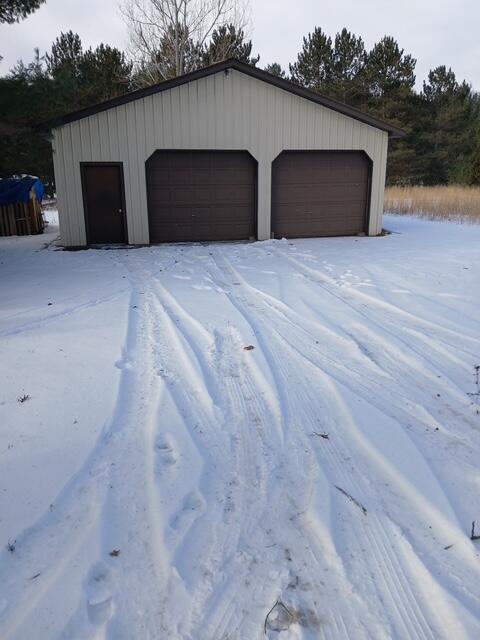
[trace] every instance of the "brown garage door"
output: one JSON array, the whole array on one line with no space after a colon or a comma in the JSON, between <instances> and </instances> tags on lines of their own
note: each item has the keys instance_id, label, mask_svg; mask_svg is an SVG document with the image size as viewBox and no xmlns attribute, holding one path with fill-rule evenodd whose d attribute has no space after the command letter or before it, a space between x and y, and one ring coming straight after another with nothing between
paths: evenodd
<instances>
[{"instance_id":1,"label":"brown garage door","mask_svg":"<svg viewBox=\"0 0 480 640\"><path fill-rule=\"evenodd\" d=\"M243 240L255 237L256 233L256 162L247 152L197 151L156 151L146 163L150 243L165 242L229 240Z\"/></svg>"},{"instance_id":2,"label":"brown garage door","mask_svg":"<svg viewBox=\"0 0 480 640\"><path fill-rule=\"evenodd\" d=\"M366 231L370 168L370 162L364 154L359 152L318 152L284 152L275 159L272 168L272 229L275 238L288 237L304 237L354 235Z\"/></svg>"}]
</instances>

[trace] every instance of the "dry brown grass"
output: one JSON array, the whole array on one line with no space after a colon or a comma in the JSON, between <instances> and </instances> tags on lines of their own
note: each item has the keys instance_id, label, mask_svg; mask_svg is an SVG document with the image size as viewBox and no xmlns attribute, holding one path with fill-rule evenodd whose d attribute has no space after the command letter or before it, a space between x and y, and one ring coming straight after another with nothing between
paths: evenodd
<instances>
[{"instance_id":1,"label":"dry brown grass","mask_svg":"<svg viewBox=\"0 0 480 640\"><path fill-rule=\"evenodd\" d=\"M387 187L385 191L384 208L385 212L418 216L430 219L440 219L476 223L480 223L480 187L471 187L460 185L450 185L448 186L422 186L400 187Z\"/></svg>"}]
</instances>

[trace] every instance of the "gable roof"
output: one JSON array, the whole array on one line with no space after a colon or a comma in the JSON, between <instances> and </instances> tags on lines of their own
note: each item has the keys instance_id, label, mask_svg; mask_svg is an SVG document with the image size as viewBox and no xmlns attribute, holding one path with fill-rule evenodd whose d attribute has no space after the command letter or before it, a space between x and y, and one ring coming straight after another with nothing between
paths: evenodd
<instances>
[{"instance_id":1,"label":"gable roof","mask_svg":"<svg viewBox=\"0 0 480 640\"><path fill-rule=\"evenodd\" d=\"M232 58L209 66L123 95L67 114L49 121L41 128L49 130L84 118L146 97L224 71L233 69L258 80L262 81L364 123L387 132L391 138L398 138L406 135L403 130L353 107L300 86L288 80L278 77L258 68Z\"/></svg>"}]
</instances>

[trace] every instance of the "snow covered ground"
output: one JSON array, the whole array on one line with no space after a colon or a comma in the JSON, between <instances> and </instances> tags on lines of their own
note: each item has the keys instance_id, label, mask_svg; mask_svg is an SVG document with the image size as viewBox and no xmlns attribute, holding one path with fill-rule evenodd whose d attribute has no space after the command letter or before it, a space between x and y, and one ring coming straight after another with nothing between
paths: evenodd
<instances>
[{"instance_id":1,"label":"snow covered ground","mask_svg":"<svg viewBox=\"0 0 480 640\"><path fill-rule=\"evenodd\" d=\"M0 638L5 639L219 640L296 639L471 639L480 637L480 542L470 541L472 519L480 523L480 403L473 368L480 363L480 228L387 216L384 225L395 233L381 238L341 238L70 252L54 250L55 225L42 237L0 239Z\"/></svg>"}]
</instances>

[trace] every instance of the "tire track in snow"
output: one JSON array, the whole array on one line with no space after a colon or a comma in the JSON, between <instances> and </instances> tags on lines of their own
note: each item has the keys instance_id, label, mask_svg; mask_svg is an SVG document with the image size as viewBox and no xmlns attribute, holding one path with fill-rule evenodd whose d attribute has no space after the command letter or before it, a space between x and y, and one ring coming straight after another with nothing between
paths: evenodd
<instances>
[{"instance_id":1,"label":"tire track in snow","mask_svg":"<svg viewBox=\"0 0 480 640\"><path fill-rule=\"evenodd\" d=\"M209 269L211 276L225 291L232 304L252 328L261 349L268 352L267 361L271 371L275 376L277 393L282 396L287 433L290 432L285 446L291 447L290 454L287 464L296 469L304 467L301 462L291 459L292 451L306 447L308 452L311 448L307 435L300 429L292 427L296 424L296 413L301 411L302 405L307 404L302 397L293 399L288 389L288 381L292 370L286 371L282 362L275 353L285 353L282 349L277 352L269 348L272 342L272 333L268 331L268 340L264 332L261 321L246 308L254 305L241 301L239 296L231 293L222 273L224 264L220 267L217 262L217 251L213 250L214 268L217 274L215 277ZM349 607L342 607L329 601L330 615L329 623L330 631L322 629L317 631L321 638L325 632L327 637L331 637L331 625L340 625L340 628L356 628L359 634L358 619L355 623ZM304 482L295 492L298 496L297 500L293 500L294 512L299 514L307 507L312 489L305 489ZM308 576L312 585L318 583L319 565L315 566L320 560L322 555L320 547L317 552L313 552L311 556L316 561L313 567L302 567L299 572ZM326 570L336 571L338 575L334 577L334 581L341 584L344 592L349 590L341 570L331 565ZM298 529L299 521L297 515L293 522L281 524L290 528L290 539L298 538L299 533ZM305 527L302 531L302 535L307 541L307 546L312 549L316 549L318 542ZM284 484L288 487L287 491L291 492L292 486L298 478L290 476ZM315 593L310 602L305 597L307 608L315 608ZM360 601L359 608L366 608L366 603ZM238 280L238 273L234 276ZM364 612L367 619L368 614ZM349 637L345 635L340 637Z\"/></svg>"},{"instance_id":2,"label":"tire track in snow","mask_svg":"<svg viewBox=\"0 0 480 640\"><path fill-rule=\"evenodd\" d=\"M127 563L123 560L123 571L127 586L123 592L117 594L117 612L109 624L109 633L114 637L133 637L141 628L145 638L156 638L160 629L176 638L177 630L169 624L168 595L170 589L180 598L185 598L185 587L179 575L171 570L170 557L173 549L177 548L177 556L184 541L202 518L204 498L194 491L184 496L184 506L170 523L163 518L156 468L157 449L155 444L159 435L164 431L160 409L165 395L171 396L180 415L185 418L184 408L198 399L198 389L202 381L181 343L174 343L175 361L168 361L166 345L175 333L173 323L158 298L151 272L142 267L135 257L128 256L128 264L131 278L144 300L145 311L141 331L145 348L137 358L140 362L135 395L139 399L132 431L140 427L138 435L123 444L125 465L118 470L117 482L121 490L113 495L105 515L107 537L120 548L130 549ZM196 382L190 396L179 400L178 396L172 389L181 389L179 377L181 371L185 374L181 382L189 382L193 377ZM197 402L200 416L196 415L197 422L211 418L213 402ZM225 453L216 441L211 448L220 455ZM124 511L126 499L131 506L127 519ZM120 523L117 529L111 526L111 521ZM125 468L128 468L128 478L124 478ZM134 550L131 540L136 540ZM171 376L173 384L167 384ZM206 459L204 448L201 454Z\"/></svg>"},{"instance_id":3,"label":"tire track in snow","mask_svg":"<svg viewBox=\"0 0 480 640\"><path fill-rule=\"evenodd\" d=\"M464 444L467 465L474 471L475 449L471 443L469 429L478 428L466 397L453 390L452 399L459 401L451 407L445 403L445 395L442 391L443 400L440 404L436 397L429 413L423 405L424 397L421 386L413 383L414 377L410 386L403 384L411 379L411 370L418 377L415 361L411 362L413 369L401 369L398 365L402 358L396 358L397 351L391 360L392 368L385 366L385 356L382 349L388 354L389 345L383 346L375 360L383 364L387 373L390 369L391 392L385 381L380 380L378 384L373 374L369 378L369 387L365 386L362 380L349 381L352 375L340 376L326 363L321 364L323 368L353 391L363 397L387 415L407 425L410 437L429 465L431 473L439 480L447 459L445 455L431 457L431 446L433 442L425 439L425 433L434 433L434 427L445 435L448 443ZM276 299L252 288L253 292L261 296L266 295L265 301L282 317L289 321L291 315L290 310L276 304ZM457 520L465 522L465 514L459 512L455 496L450 496L450 505L457 514ZM298 334L299 327L305 328L305 323L296 314L291 323L293 333ZM313 344L318 336L314 330L315 326L310 322L307 330ZM311 360L312 350L317 354L318 347L311 347L303 354ZM451 482L443 482L443 494L449 494ZM445 411L450 414L449 427L445 428ZM348 361L350 355L347 351L343 357L337 356L340 361ZM369 339L375 341L375 335L368 330ZM324 361L324 355L322 351L320 363ZM237 272L236 279L241 279ZM463 432L460 426L464 423ZM418 429L423 425L426 429ZM417 397L416 403L411 402ZM313 361L318 362L317 356ZM302 344L300 338L297 343Z\"/></svg>"},{"instance_id":4,"label":"tire track in snow","mask_svg":"<svg viewBox=\"0 0 480 640\"><path fill-rule=\"evenodd\" d=\"M224 585L220 584L213 592L209 601L211 604L205 608L210 612L206 627L201 615L199 619L203 622L194 625L197 630L192 632L192 637L197 637L214 638L221 637L222 630L228 628L228 632L231 633L233 629L242 629L242 633L241 637L253 637L244 635L243 624L249 624L248 619L246 620L239 618L237 609L232 606L232 600L228 598L225 592ZM273 508L279 503L281 504L277 509L277 517L284 509L280 486L276 490L272 489L267 492L269 502L274 503ZM267 518L272 519L271 513L273 510L271 505L263 505L266 514L262 516L255 516L250 518L253 524L260 522L266 522ZM232 575L230 593L235 594L241 588L238 579L238 567L236 567ZM180 331L185 332L185 326L180 326L181 323L174 321L179 319L178 315L170 322L170 326ZM276 549L273 553L274 557L270 564L271 570L279 566L278 555L280 552ZM169 345L173 346L178 360L178 348L173 340L171 335L167 333L166 340ZM256 628L261 629L261 619L257 619ZM184 407L185 403L184 398L179 404L180 407ZM258 392L254 384L252 387L252 393ZM169 299L170 313L172 310L172 300ZM266 600L266 606L267 606L273 596ZM239 469L240 473L236 472L238 476L242 473L243 469ZM188 549L184 548L183 553L188 553ZM227 399L232 393L226 393ZM275 527L278 528L278 523L275 521ZM274 482L278 483L278 479L274 478ZM200 629L206 629L208 630L201 632ZM232 618L235 618L236 622L232 622ZM242 390L240 397L245 393ZM178 307L175 312L178 314ZM203 354L203 349L199 351ZM199 610L198 603L196 609ZM228 533L231 538L231 532ZM226 555L224 550L223 555ZM209 562L212 562L210 557Z\"/></svg>"},{"instance_id":5,"label":"tire track in snow","mask_svg":"<svg viewBox=\"0 0 480 640\"><path fill-rule=\"evenodd\" d=\"M408 387L401 381L409 380L411 369L428 373L428 369L416 360L406 360L407 367L401 371L397 365L405 359L402 351L382 342L377 350L385 370L381 379L377 380L373 370L366 385L364 372L365 366L364 362L352 362L351 343L343 340L335 344L344 350L344 354L340 361L337 352L335 359L322 351L321 356L324 369L358 394L362 388L360 395L392 417L403 415L408 411L405 417L408 422L418 422L428 429L438 428L444 430L440 409L438 420L424 408L423 401L425 396L418 384ZM236 275L256 296L260 296L269 309L278 317L282 318L292 327L292 332L303 336L310 336L312 343L319 344L318 323L301 317L297 312L285 306L282 302L247 283L237 271ZM458 401L459 410L452 409L446 404L446 409L454 412L454 419L463 414L462 419L473 429L478 429L475 419L467 417L471 409L467 395L460 390L454 382L447 379L439 380L434 375L425 380L435 382L436 386L451 397L451 401ZM371 341L376 342L376 336L366 327L362 326L362 330L368 334ZM358 377L353 387L349 380L351 372L356 372ZM391 354L392 367L384 366L386 354ZM388 397L388 404L380 400L385 393ZM318 356L320 347L315 346L311 348ZM342 366L341 362L349 362L349 367ZM391 406L395 407L396 414L391 413ZM418 402L412 403L414 397L418 397ZM392 389L387 388L387 382L391 383ZM451 382L452 390L446 382ZM338 377L334 371L338 369ZM375 388L377 393L371 393ZM441 410L445 409L444 403ZM331 341L327 340L329 346Z\"/></svg>"},{"instance_id":6,"label":"tire track in snow","mask_svg":"<svg viewBox=\"0 0 480 640\"><path fill-rule=\"evenodd\" d=\"M4 590L8 595L8 603L0 615L0 635L6 639L14 636L53 588L88 537L93 534L101 516L101 506L108 490L112 450L111 444L114 432L121 430L122 414L125 408L125 391L129 384L129 370L124 370L121 376L116 404L111 418L104 427L95 445L82 466L60 491L52 507L31 526L17 536L16 553L11 555L4 550L0 555L0 565ZM127 358L136 348L136 318L130 310L124 352ZM139 301L133 292L130 299L130 309ZM39 572L42 577L32 583L30 576ZM38 549L42 549L41 562L38 562Z\"/></svg>"},{"instance_id":7,"label":"tire track in snow","mask_svg":"<svg viewBox=\"0 0 480 640\"><path fill-rule=\"evenodd\" d=\"M258 450L262 451L259 462L250 461L251 455L257 453L250 444L252 436L251 432L245 433L246 425L242 423L242 418L252 412L258 421L264 410L256 401L254 384L246 385L246 391L237 376L232 376L222 365L226 349L241 351L240 341L227 341L227 348L222 345L226 337L216 333L214 346L210 345L210 336L203 329L199 330L198 323L185 312L164 288L156 286L160 292L159 301L169 316L169 331L162 330L165 340L171 347L177 362L180 346L171 332L180 332L186 339L186 344L191 345L194 340L191 331L198 336L203 336L203 346L196 345L194 350L198 359L202 360L201 370L209 370L210 390L221 406L223 413L223 421L236 429L241 446L235 447L234 451L240 449L240 458L233 456L234 467L232 475L241 491L237 491L232 501L239 515L249 512L248 522L244 520L242 529L258 520L250 504L249 510L245 508L245 494L251 491L252 487L263 495L262 485L265 474L261 466L264 462L265 452L265 440L259 443ZM245 533L238 529L232 529L232 522L225 522L221 536L216 538L217 554L218 558L214 561L211 556L204 558L204 564L222 567L220 563L237 552L236 544ZM194 610L193 616L197 615L201 621L204 600L207 596L211 600L216 600L219 607L219 596L214 587L212 594L207 592L191 606ZM188 379L182 378L182 384L187 386L186 393L177 399L177 408L184 413L188 402ZM218 469L229 457L229 452L221 452L221 456L207 461L208 465ZM204 431L208 422L200 416L186 415L188 423L200 422ZM212 434L211 451L219 437L219 423ZM227 358L227 368L237 369L238 365ZM206 362L206 355L213 351L214 362ZM214 495L215 491L210 487L204 491L204 495ZM189 549L184 547L182 554L189 555ZM258 423L253 426L258 432ZM245 392L249 400L248 405L245 396ZM262 476L258 478L258 469ZM205 556L205 547L201 553ZM243 450L248 444L248 451ZM224 485L219 489L224 492ZM179 322L180 317L184 322ZM199 622L198 629L202 626Z\"/></svg>"},{"instance_id":8,"label":"tire track in snow","mask_svg":"<svg viewBox=\"0 0 480 640\"><path fill-rule=\"evenodd\" d=\"M345 304L352 306L354 298L365 303L371 307L376 307L386 312L382 317L387 318L389 313L396 317L411 321L415 325L426 328L429 328L456 339L461 338L472 344L480 345L480 339L466 334L457 332L433 321L425 319L415 315L388 302L381 300L362 291L355 289L349 288L345 295L342 295L342 289L338 284L336 280L315 268L311 267L294 257L275 247L274 251L285 260L289 262L304 275L320 286L327 292L339 298ZM450 345L448 346L458 349L458 344Z\"/></svg>"},{"instance_id":9,"label":"tire track in snow","mask_svg":"<svg viewBox=\"0 0 480 640\"><path fill-rule=\"evenodd\" d=\"M179 360L187 363L187 369L186 374L182 379L182 387L185 383L188 389L189 378L191 373L191 367L188 363L190 356L185 354L184 347L175 335L177 331L177 324L172 319L168 317L165 309L157 299L153 313L157 318L154 339L161 340L169 345L174 355L175 362L169 364L178 368ZM191 397L188 393L189 389L179 397L174 391L173 396L177 395L176 401L179 412L185 414L185 408L191 405ZM196 422L202 424L203 428L212 419L211 416L200 415L187 411L186 419L193 424ZM210 443L210 451L214 452L218 449L217 442L222 437L217 428L212 434L213 438ZM217 455L219 460L224 460L228 451L222 448ZM164 359L168 364L168 353L161 353L163 363ZM218 466L214 458L212 466ZM175 385L178 391L180 385ZM203 537L208 541L208 536ZM214 522L216 518L212 518ZM188 552L187 548L184 552Z\"/></svg>"},{"instance_id":10,"label":"tire track in snow","mask_svg":"<svg viewBox=\"0 0 480 640\"><path fill-rule=\"evenodd\" d=\"M412 602L412 607L416 601L414 596L410 591L409 600L411 604ZM406 589L409 585L409 580L405 577L403 580ZM425 628L425 621L422 621L418 624L420 624L420 628ZM387 538L389 532L383 531L380 536L381 537L387 534ZM237 272L236 274L235 272L235 279L239 279L240 277ZM269 336L271 340L272 335L272 331L270 327ZM277 362L278 367L280 368L281 366L281 362ZM284 345L280 345L279 343L279 351L281 347L284 349ZM376 543L378 544L382 544L378 542L378 535ZM223 263L221 267L225 267L225 263ZM227 269L229 268L227 264Z\"/></svg>"},{"instance_id":11,"label":"tire track in snow","mask_svg":"<svg viewBox=\"0 0 480 640\"><path fill-rule=\"evenodd\" d=\"M261 639L265 614L279 595L301 617L292 634L304 638L371 638L395 637L380 604L388 597L398 637L424 638L461 637L470 619L463 624L443 591L459 579L458 566L451 564L453 578L435 576L439 566L427 547L416 545L394 519L366 478L379 456L364 443L356 447L352 434L361 429L350 413L346 390L369 402L375 391L384 398L376 408L395 419L414 419L412 409L401 413L401 398L390 408L389 381L373 364L367 371L376 380L372 391L361 379L361 358L353 372L314 345L315 325L258 295L247 285L233 290L216 263L207 255L205 268L230 302L231 327L215 326L213 333L184 308L164 284L157 283L161 270L148 269L141 253L127 257L133 294L124 356L119 364L122 372L117 405L104 436L78 476L78 494L66 486L62 513L92 524L76 546L62 534L74 531L69 522L61 532L51 520L42 524L44 538L26 539L17 549L36 548L53 532L55 552L68 551L52 573L29 611L7 608L7 617L22 628L71 564L79 546L100 532L103 564L117 576L111 588L112 616L94 629L86 618L83 598L70 628L88 638L94 634L116 638L171 638L188 640ZM202 467L199 496L205 502L201 515L176 529L164 512L164 488L156 475L155 442L166 429L164 409L171 401ZM367 518L334 489L329 492L334 536L323 522L325 504L315 498L321 487L338 483L368 506ZM336 397L331 413L343 415L337 436L323 446L309 435L329 414L323 395ZM478 604L475 594L476 573L470 566L470 577L462 577L472 596L451 588L453 594L473 615ZM258 340L257 351L246 355L238 323L251 328ZM441 611L420 610L430 589L441 604ZM188 468L178 468L175 482L188 484ZM367 589L372 562L380 585ZM214 258L230 267L223 250L214 248ZM272 376L265 376L257 362L262 356ZM112 547L122 548L119 559L107 558ZM391 480L391 470L380 468L378 478ZM357 458L358 468L348 472L348 458ZM363 558L361 544L378 550ZM344 549L351 548L360 557L349 560ZM90 577L99 576L96 556ZM190 478L191 490L197 491L197 478ZM189 574L190 557L199 562ZM25 586L15 575L17 593ZM42 583L30 582L29 595ZM36 571L25 568L24 581ZM421 587L415 576L423 570ZM173 250L165 258L172 266ZM28 594L18 602L29 605ZM464 553L463 568L471 557ZM318 409L318 416L305 411ZM99 474L87 478L89 470ZM203 434L194 426L200 422Z\"/></svg>"},{"instance_id":12,"label":"tire track in snow","mask_svg":"<svg viewBox=\"0 0 480 640\"><path fill-rule=\"evenodd\" d=\"M399 395L400 387L398 371L387 372L378 382L374 376L374 370L370 374L367 387L365 381L364 369L365 365L363 361L352 362L351 343L343 339L335 345L343 350L343 356L339 358L338 352L334 357L329 355L317 345L320 341L316 340L319 336L317 332L317 323L310 321L306 321L294 311L287 308L279 301L257 289L245 281L239 273L235 271L235 277L242 281L244 285L256 295L261 297L265 306L277 318L287 323L291 333L300 337L300 343L306 338L310 338L312 345L309 350L321 359L324 370L357 393L361 389L360 395L375 404L381 400L376 400L375 395L381 398L386 392L390 404L396 408L401 414L405 413L404 406L412 406L411 397L417 394L416 388L405 388L405 396ZM428 421L422 418L421 422L427 427L436 426L437 422L433 416L428 416ZM466 397L455 394L453 398L463 400L462 410L466 408ZM386 385L385 379L395 383L395 388L390 391ZM407 413L405 417L411 420L419 420L418 415ZM388 407L384 404L378 407L392 417L396 416L389 413ZM394 351L392 358L398 363L398 355L402 360L400 351ZM349 382L348 378L352 377L352 373L356 374L355 385ZM372 393L372 387L377 390L377 394ZM408 371L404 371L407 375L401 378L408 378ZM311 328L304 325L313 325ZM388 346L384 348L388 351ZM347 366L344 362L349 362ZM412 362L412 366L416 363Z\"/></svg>"},{"instance_id":13,"label":"tire track in snow","mask_svg":"<svg viewBox=\"0 0 480 640\"><path fill-rule=\"evenodd\" d=\"M72 315L115 300L125 293L125 288L116 292L92 301L73 306L58 312L54 312L43 318L31 321L11 329L5 329L0 331L0 338L16 336L25 332L36 329L40 329L55 321L62 320ZM0 322L10 319L7 317L0 319Z\"/></svg>"},{"instance_id":14,"label":"tire track in snow","mask_svg":"<svg viewBox=\"0 0 480 640\"><path fill-rule=\"evenodd\" d=\"M422 520L428 515L430 521L434 529L448 531L448 536L457 539L457 544L463 547L463 551L467 551L467 556L464 560L464 570L466 575L470 572L467 568L474 559L471 555L472 550L465 537L464 532L452 526L450 522L443 517L435 508L432 509L428 502L418 498L416 488L404 482L398 483L398 479L393 469L390 465L385 466L382 459L379 459L377 455L373 455L372 461L373 465L383 467L390 477L395 480L398 488L404 486L402 491L406 495L410 495L413 500L413 506L416 506L419 516ZM458 596L465 606L474 612L478 603L470 597L466 597L458 588L461 583L460 579L456 584L452 579L452 584L455 585ZM360 451L364 449L368 459L371 447L369 446L365 449L366 441L357 439L357 446ZM315 366L316 364L299 351L299 355ZM426 460L428 468L433 477L437 482L437 477ZM406 513L412 505L407 502L404 506ZM449 563L442 558L440 565ZM443 489L438 485L441 492L445 495ZM450 507L454 513L453 505L450 502ZM349 435L347 432L344 439L348 439ZM437 547L437 551L441 550L441 547ZM453 565L452 567L452 575L454 575ZM471 589L472 595L475 591ZM458 519L456 524L458 528Z\"/></svg>"},{"instance_id":15,"label":"tire track in snow","mask_svg":"<svg viewBox=\"0 0 480 640\"><path fill-rule=\"evenodd\" d=\"M368 379L369 387L359 384L358 380L351 384L347 375L348 371L343 368L338 371L330 366L334 363L334 359L326 354L316 346L312 346L317 335L304 327L295 316L293 322L287 313L276 305L270 303L271 296L267 296L264 303L269 311L273 312L272 325L275 325L275 319L284 320L288 330L284 334L287 343L291 345L298 353L315 367L319 366L322 371L328 373L333 379L364 399L391 418L397 420L399 415L409 420L419 420L418 416L405 414L401 405L396 406L398 402L398 388L394 389L388 399L388 404L379 400L384 394L389 392L383 383L377 390L377 394L372 394L369 386L375 389L376 381L372 378ZM256 295L263 296L262 292L249 285L238 272L234 271L235 279L243 281L244 285ZM410 405L409 397L417 392L408 388L405 397L400 399ZM308 350L301 350L301 345L310 341ZM390 405L394 406L398 414L391 412ZM408 371L404 370L402 377L408 378ZM343 361L348 359L348 351L341 359ZM432 423L424 422L426 427L431 427ZM434 426L436 420L430 416ZM296 336L296 340L292 342L292 336ZM389 379L394 380L393 375Z\"/></svg>"},{"instance_id":16,"label":"tire track in snow","mask_svg":"<svg viewBox=\"0 0 480 640\"><path fill-rule=\"evenodd\" d=\"M442 370L443 377L449 377L443 369L442 361L436 362L431 359L432 350L439 353L443 359L447 358L455 365L460 365L465 372L470 372L468 365L456 355L460 351L472 358L472 353L460 348L458 344L445 343L449 349L438 344L438 336L436 341L432 340L429 336L416 329L409 326L403 327L403 331L407 332L423 344L420 351L414 345L411 340L402 339L398 334L398 324L387 315L377 316L370 309L376 305L382 308L386 305L388 309L402 317L404 315L421 325L429 326L460 338L464 338L480 344L479 340L457 333L438 324L420 318L393 305L353 289L344 292L336 281L317 270L304 264L280 250L276 249L276 253L286 260L296 268L300 267L301 274L324 291L339 301L342 306L346 305L361 317L367 320L370 326L374 326L389 335L391 343L384 342L382 346L387 350L392 349L392 345L399 341L403 350L414 353L419 356L435 369ZM362 304L361 307L354 304L355 296L367 301L368 305ZM402 357L402 350L396 348L396 357ZM458 388L454 382L450 381L452 386ZM423 373L427 373L427 369L423 368ZM427 352L423 349L427 346Z\"/></svg>"},{"instance_id":17,"label":"tire track in snow","mask_svg":"<svg viewBox=\"0 0 480 640\"><path fill-rule=\"evenodd\" d=\"M430 449L432 442L424 442L425 438L418 426L423 425L425 432L433 433L434 427L441 434L445 434L448 443L465 445L468 455L466 463L473 471L475 466L475 455L480 449L471 438L465 439L465 430L456 427L460 420L466 426L478 431L478 425L470 403L466 395L461 393L453 382L451 391L444 379L437 389L442 390L443 399L440 404L436 397L428 410L424 405L425 393L417 381L409 386L405 384L411 379L411 370L415 370L417 378L419 369L416 359L410 362L410 368L399 369L398 364L402 361L401 352L395 348L390 360L386 356L391 352L392 346L382 343L378 349L378 355L375 359L383 365L387 373L390 372L390 386L383 380L377 381L374 375L368 378L368 386L361 380L356 380L354 385L352 376L337 375L327 362L323 362L326 354L322 353L322 366L330 375L375 406L387 415L406 424L411 438L429 465L433 475L437 478L448 462L445 455L432 463ZM292 316L291 311L274 298L248 285L255 294L263 297L265 303L289 322ZM314 323L304 321L295 315L291 323L293 333L299 334L300 326L311 336L312 343L318 337L317 333L309 328ZM459 521L465 521L465 517L459 513L453 496L449 502ZM377 337L369 328L362 327L374 345ZM312 347L304 355L311 360L311 352L318 352L318 347ZM351 356L347 351L341 361L348 361ZM450 483L444 483L443 493L448 492ZM444 423L449 416L448 427ZM238 272L236 277L241 278Z\"/></svg>"}]
</instances>

